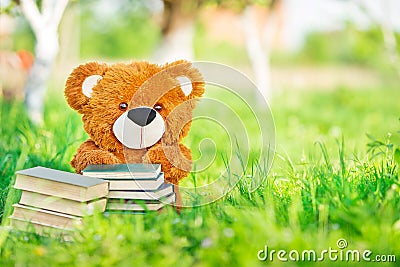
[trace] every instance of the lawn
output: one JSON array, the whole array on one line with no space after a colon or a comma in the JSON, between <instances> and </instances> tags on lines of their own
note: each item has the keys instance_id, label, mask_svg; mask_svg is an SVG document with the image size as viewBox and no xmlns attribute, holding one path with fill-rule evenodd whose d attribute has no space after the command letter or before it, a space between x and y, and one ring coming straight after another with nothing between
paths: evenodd
<instances>
[{"instance_id":1,"label":"lawn","mask_svg":"<svg viewBox=\"0 0 400 267\"><path fill-rule=\"evenodd\" d=\"M2 125L0 129L0 217L4 226L0 229L0 266L244 266L283 265L276 253L264 261L259 260L257 256L265 256L264 250L285 250L287 259L290 251L316 250L318 258L323 250L338 250L335 266L354 266L361 263L354 261L346 261L344 256L348 250L371 251L369 258L373 261L379 255L388 261L393 254L398 262L369 262L371 266L400 266L400 180L398 172L399 156L395 157L395 149L399 147L400 89L389 86L358 91L342 88L328 92L300 92L286 91L275 95L271 106L276 127L276 150L274 163L268 177L256 191L250 193L248 175L261 164L251 158L244 177L230 193L212 204L184 209L180 215L168 208L163 212L137 216L114 214L102 214L86 218L84 227L78 227L73 242L63 242L59 240L11 230L5 226L13 203L18 201L18 192L11 186L16 170L39 165L64 170L72 171L69 162L77 148L86 138L79 115L70 110L61 95L54 94L46 100L45 124L40 129L30 124L21 103L0 103L0 118ZM191 133L185 142L195 148L203 137L208 137L203 125L194 123ZM312 258L284 263L288 266L330 266L334 263L325 255L325 259L315 263ZM219 134L214 136L217 152L216 164L220 167L224 164L218 156L226 152ZM196 179L204 183L215 174L215 169L209 168L202 174L196 174ZM346 239L347 247L340 250L337 243L339 239ZM184 184L193 186L193 177L188 177ZM194 155L200 155L198 151L194 148ZM250 133L249 139L257 138Z\"/></svg>"}]
</instances>

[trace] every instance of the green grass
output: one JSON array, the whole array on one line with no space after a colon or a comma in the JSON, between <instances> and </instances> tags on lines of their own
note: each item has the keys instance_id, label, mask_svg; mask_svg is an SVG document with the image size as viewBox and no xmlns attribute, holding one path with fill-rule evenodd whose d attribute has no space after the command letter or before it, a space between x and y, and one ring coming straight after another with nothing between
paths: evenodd
<instances>
[{"instance_id":1,"label":"green grass","mask_svg":"<svg viewBox=\"0 0 400 267\"><path fill-rule=\"evenodd\" d=\"M381 88L373 88L363 91L341 89L331 92L306 93L302 92L287 92L275 97L272 108L276 125L277 151L273 167L268 178L256 191L250 193L248 178L242 179L232 191L223 198L209 205L184 209L180 215L169 209L159 214L153 213L142 216L101 215L85 218L85 227L77 228L73 242L63 242L56 239L0 228L0 266L233 266L262 266L268 264L283 265L279 260L261 262L257 258L257 252L267 245L269 249L299 250L312 249L319 251L330 248L337 249L336 241L342 237L348 241L348 249L371 250L373 254L396 255L397 263L370 263L371 266L398 266L400 258L400 182L394 152L400 145L398 137L400 110L398 103L400 93L399 89ZM20 103L1 103L0 154L1 187L0 214L4 223L12 202L18 201L18 192L10 187L16 170L38 165L72 171L68 163L79 144L86 139L79 116L68 108L61 97L54 96L47 101L45 125L38 129L29 123ZM197 146L199 140L207 134L200 122L194 125L186 143ZM195 177L204 183L215 170L210 168ZM336 266L354 266L360 263L336 261ZM287 266L309 266L310 262L290 262ZM248 175L262 163L255 162L246 169ZM218 144L225 140L222 133L214 136L214 143ZM332 262L326 259L318 266L331 266ZM366 133L375 136L374 140L367 138ZM216 166L221 167L224 163L218 162ZM217 151L226 151L218 146Z\"/></svg>"}]
</instances>

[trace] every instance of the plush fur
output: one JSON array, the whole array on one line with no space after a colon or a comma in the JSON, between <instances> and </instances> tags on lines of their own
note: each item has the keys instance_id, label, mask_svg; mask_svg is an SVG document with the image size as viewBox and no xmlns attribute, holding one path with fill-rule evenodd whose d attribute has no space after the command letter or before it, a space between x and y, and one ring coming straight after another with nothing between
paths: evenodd
<instances>
[{"instance_id":1,"label":"plush fur","mask_svg":"<svg viewBox=\"0 0 400 267\"><path fill-rule=\"evenodd\" d=\"M65 91L65 96L69 105L83 115L82 119L84 127L90 138L80 146L71 163L76 172L80 173L89 164L142 163L161 163L166 181L176 184L187 175L191 168L191 151L180 142L187 135L191 124L192 113L197 99L204 94L204 84L202 76L197 69L193 67L191 63L186 61L178 61L162 66L145 62L133 62L129 64L121 63L110 65L93 62L78 66L72 72L66 82ZM128 103L128 110L138 107L145 106L152 108L157 106L162 108L157 111L165 121L165 131L161 139L152 146L141 149L132 149L125 147L116 137L113 132L113 124L125 111L119 109L120 103ZM87 77L98 74L102 77L92 89L91 97L86 96L82 90L82 85ZM192 92L186 96L178 78L183 76L191 80Z\"/></svg>"}]
</instances>

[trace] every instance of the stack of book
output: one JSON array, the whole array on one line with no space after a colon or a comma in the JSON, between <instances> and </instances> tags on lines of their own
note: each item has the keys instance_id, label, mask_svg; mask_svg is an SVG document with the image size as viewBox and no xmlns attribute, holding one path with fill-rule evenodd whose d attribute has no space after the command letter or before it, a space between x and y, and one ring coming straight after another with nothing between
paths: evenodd
<instances>
[{"instance_id":1,"label":"stack of book","mask_svg":"<svg viewBox=\"0 0 400 267\"><path fill-rule=\"evenodd\" d=\"M82 171L83 175L92 177L101 178L109 182L109 192L106 211L127 211L137 213L153 210L159 210L166 205L175 203L175 196L173 184L164 183L164 175L161 171L161 164L112 164L110 165L89 165Z\"/></svg>"},{"instance_id":2,"label":"stack of book","mask_svg":"<svg viewBox=\"0 0 400 267\"><path fill-rule=\"evenodd\" d=\"M96 211L100 212L104 212L106 204L108 192L108 182L103 180L62 171L55 170L42 167L36 167L34 168L18 171L14 187L23 190L19 204L14 204L14 210L12 215L10 216L11 226L16 229L23 230L34 230L39 234L47 233L68 236L75 224L80 224L82 220L82 216L90 214Z\"/></svg>"}]
</instances>

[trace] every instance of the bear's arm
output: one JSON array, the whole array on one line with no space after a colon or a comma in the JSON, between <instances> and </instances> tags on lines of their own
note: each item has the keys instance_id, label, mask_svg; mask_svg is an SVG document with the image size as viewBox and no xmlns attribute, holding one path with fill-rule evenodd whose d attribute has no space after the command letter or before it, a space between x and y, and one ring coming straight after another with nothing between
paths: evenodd
<instances>
[{"instance_id":1,"label":"bear's arm","mask_svg":"<svg viewBox=\"0 0 400 267\"><path fill-rule=\"evenodd\" d=\"M84 168L89 164L114 164L121 163L119 159L115 155L108 151L100 149L93 141L89 139L83 143L81 145L78 149L71 162L70 163L77 173L81 173Z\"/></svg>"},{"instance_id":2,"label":"bear's arm","mask_svg":"<svg viewBox=\"0 0 400 267\"><path fill-rule=\"evenodd\" d=\"M165 146L163 148L161 144L157 144L151 147L143 158L143 163L158 163L162 165L162 169L164 173L165 180L171 183L178 185L180 180L187 176L191 168L191 150L182 144L179 145L180 152L188 161L181 164L185 165L180 168L175 166L171 164L164 152L165 151L172 149L172 151L176 150L173 147ZM178 153L173 151L170 155L174 155L173 153ZM179 157L178 154L175 158Z\"/></svg>"}]
</instances>

